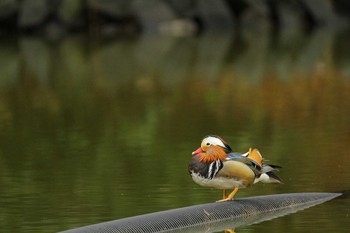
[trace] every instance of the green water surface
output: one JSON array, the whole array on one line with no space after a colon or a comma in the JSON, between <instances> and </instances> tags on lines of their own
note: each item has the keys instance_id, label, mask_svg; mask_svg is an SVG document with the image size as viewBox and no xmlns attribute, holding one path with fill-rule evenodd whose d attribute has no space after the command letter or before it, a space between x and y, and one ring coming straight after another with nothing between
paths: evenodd
<instances>
[{"instance_id":1,"label":"green water surface","mask_svg":"<svg viewBox=\"0 0 350 233\"><path fill-rule=\"evenodd\" d=\"M344 192L343 197L298 213L255 225L238 228L235 232L348 232L350 201L348 197L350 186L350 52L348 32L316 31L310 34L287 32L276 35L266 33L234 35L203 35L198 37L182 38L151 36L110 40L88 39L81 34L56 41L33 37L0 39L0 232L54 232L95 223L157 211L210 202L221 199L222 191L198 186L189 176L187 166L192 151L198 148L201 140L206 134L217 134L223 137L236 152L245 152L250 147L257 147L269 162L283 167L279 174L284 181L283 185L257 184L252 188L240 190L236 197L295 192Z\"/></svg>"}]
</instances>

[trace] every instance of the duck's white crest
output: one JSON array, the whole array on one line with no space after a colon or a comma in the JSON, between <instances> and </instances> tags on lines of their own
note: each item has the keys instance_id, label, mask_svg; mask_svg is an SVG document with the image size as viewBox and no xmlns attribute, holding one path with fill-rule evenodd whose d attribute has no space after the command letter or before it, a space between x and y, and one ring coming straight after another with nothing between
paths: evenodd
<instances>
[{"instance_id":1,"label":"duck's white crest","mask_svg":"<svg viewBox=\"0 0 350 233\"><path fill-rule=\"evenodd\" d=\"M224 144L219 138L211 136L207 136L209 137L204 138L202 142L202 145L207 145L205 144L210 143L212 145L217 145L223 147L227 147Z\"/></svg>"}]
</instances>

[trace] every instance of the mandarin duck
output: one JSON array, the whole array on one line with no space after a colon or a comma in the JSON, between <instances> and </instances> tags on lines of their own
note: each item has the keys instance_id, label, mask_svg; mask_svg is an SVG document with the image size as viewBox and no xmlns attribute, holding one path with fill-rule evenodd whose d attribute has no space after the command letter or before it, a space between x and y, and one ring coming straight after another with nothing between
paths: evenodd
<instances>
[{"instance_id":1,"label":"mandarin duck","mask_svg":"<svg viewBox=\"0 0 350 233\"><path fill-rule=\"evenodd\" d=\"M265 164L261 155L257 149L250 148L249 151L243 154L237 153L233 153L231 148L221 137L214 135L210 135L203 139L199 148L192 153L192 157L188 168L193 180L200 185L223 189L223 199L219 201L225 201L232 200L238 189L249 187L258 182L269 183L282 183L282 181L273 171L281 168L280 166ZM234 189L227 197L226 191L228 189Z\"/></svg>"}]
</instances>

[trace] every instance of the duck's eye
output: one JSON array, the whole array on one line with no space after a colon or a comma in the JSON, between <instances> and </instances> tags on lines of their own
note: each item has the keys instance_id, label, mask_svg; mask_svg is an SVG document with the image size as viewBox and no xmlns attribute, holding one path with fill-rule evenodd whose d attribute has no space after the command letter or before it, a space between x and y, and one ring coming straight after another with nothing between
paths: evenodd
<instances>
[{"instance_id":1,"label":"duck's eye","mask_svg":"<svg viewBox=\"0 0 350 233\"><path fill-rule=\"evenodd\" d=\"M210 146L210 143L208 142L207 141L206 146Z\"/></svg>"}]
</instances>

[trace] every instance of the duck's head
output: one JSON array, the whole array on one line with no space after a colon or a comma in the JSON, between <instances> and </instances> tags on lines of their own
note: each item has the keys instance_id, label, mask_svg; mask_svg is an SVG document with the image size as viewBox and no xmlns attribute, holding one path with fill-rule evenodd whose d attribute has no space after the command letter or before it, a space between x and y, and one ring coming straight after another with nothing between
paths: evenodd
<instances>
[{"instance_id":1,"label":"duck's head","mask_svg":"<svg viewBox=\"0 0 350 233\"><path fill-rule=\"evenodd\" d=\"M232 150L230 146L220 137L215 135L210 135L208 136L207 136L202 140L201 145L198 149L192 152L192 155L197 156L195 155L200 155L200 161L207 162L211 162L220 159L224 159L228 153L232 152Z\"/></svg>"}]
</instances>

